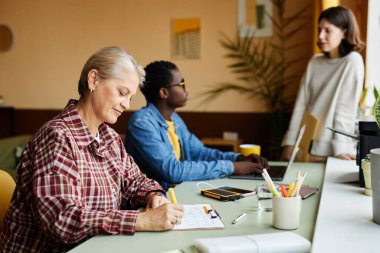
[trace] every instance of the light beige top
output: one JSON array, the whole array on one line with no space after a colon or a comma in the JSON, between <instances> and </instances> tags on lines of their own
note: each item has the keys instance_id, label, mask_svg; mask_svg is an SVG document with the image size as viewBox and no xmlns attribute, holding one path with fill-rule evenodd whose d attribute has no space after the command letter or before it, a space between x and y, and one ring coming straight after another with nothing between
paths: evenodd
<instances>
[{"instance_id":1,"label":"light beige top","mask_svg":"<svg viewBox=\"0 0 380 253\"><path fill-rule=\"evenodd\" d=\"M350 133L354 133L356 116L358 107L358 103L363 85L364 75L364 66L362 58L360 54L356 52L352 52L345 57L330 59L322 54L315 55L309 62L307 69L301 81L301 86L297 98L288 130L282 142L282 146L289 145L294 145L304 111L307 110L319 119L319 123L313 143L311 154L315 155L324 156L337 155L345 153L355 154L355 143L349 138L339 134L335 134L325 127L330 127Z\"/></svg>"}]
</instances>

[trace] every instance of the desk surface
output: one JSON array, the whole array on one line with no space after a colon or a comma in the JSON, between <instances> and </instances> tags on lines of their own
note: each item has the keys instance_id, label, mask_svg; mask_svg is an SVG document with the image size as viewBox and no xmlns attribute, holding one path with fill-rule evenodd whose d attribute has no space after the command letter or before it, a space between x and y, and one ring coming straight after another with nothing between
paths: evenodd
<instances>
[{"instance_id":1,"label":"desk surface","mask_svg":"<svg viewBox=\"0 0 380 253\"><path fill-rule=\"evenodd\" d=\"M345 161L333 158L329 158L326 165L326 172L315 230L312 246L312 253L337 252L380 252L380 226L376 224L372 221L372 198L363 194L363 188L358 187L358 168L355 164L355 161Z\"/></svg>"},{"instance_id":2,"label":"desk surface","mask_svg":"<svg viewBox=\"0 0 380 253\"><path fill-rule=\"evenodd\" d=\"M224 230L204 230L182 231L150 232L138 232L132 236L95 236L72 250L73 253L82 252L112 252L116 253L121 252L141 252L145 253L154 252L161 252L176 249L181 249L186 252L197 252L193 245L196 238L217 237L279 232L280 230L272 228L272 212L256 212L257 200L255 196L249 197L232 202L222 202L202 196L196 186L198 182L186 182L175 187L178 202L185 204L198 204L209 203L219 212L226 227ZM310 240L312 239L319 202L320 196L320 191L317 194L303 201L300 227L294 232ZM288 183L295 180L297 171L306 171L308 175L304 183L321 189L324 173L324 164L316 164L294 163L292 167L286 174L284 183ZM256 185L264 181L229 179L223 179L206 181L216 186L231 186L249 189L254 189ZM230 224L237 216L246 211L248 212L247 218L234 225Z\"/></svg>"}]
</instances>

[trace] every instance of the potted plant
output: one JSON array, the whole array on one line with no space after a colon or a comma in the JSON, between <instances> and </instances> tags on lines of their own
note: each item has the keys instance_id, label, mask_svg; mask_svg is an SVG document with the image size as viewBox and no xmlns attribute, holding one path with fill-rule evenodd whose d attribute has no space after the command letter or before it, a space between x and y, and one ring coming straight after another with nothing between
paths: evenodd
<instances>
[{"instance_id":1,"label":"potted plant","mask_svg":"<svg viewBox=\"0 0 380 253\"><path fill-rule=\"evenodd\" d=\"M370 161L371 165L370 174L370 178L373 201L373 219L375 223L380 224L380 168L380 149L378 148L376 149L372 149L370 153ZM376 100L374 104L373 111L373 115L375 116L376 122L379 128L380 128L380 96L377 90L375 89L374 88L374 92Z\"/></svg>"},{"instance_id":2,"label":"potted plant","mask_svg":"<svg viewBox=\"0 0 380 253\"><path fill-rule=\"evenodd\" d=\"M301 30L310 24L310 17L305 17L304 14L309 5L299 9L294 15L285 15L285 8L286 0L271 0L274 7L275 16L269 15L274 27L274 36L269 40L265 40L257 39L254 35L250 36L240 37L238 31L235 38L231 39L227 36L223 34L220 44L229 52L224 56L234 61L228 66L237 76L238 83L221 83L210 88L203 93L204 102L209 102L219 96L229 91L237 91L249 97L256 97L263 100L266 104L271 115L272 129L270 158L274 159L278 158L280 153L280 143L286 129L286 123L285 114L291 108L292 100L286 96L285 92L288 85L300 79L300 74L293 74L288 71L293 65L301 61L305 61L305 57L299 57L298 53L294 53L306 44L294 40Z\"/></svg>"},{"instance_id":3,"label":"potted plant","mask_svg":"<svg viewBox=\"0 0 380 253\"><path fill-rule=\"evenodd\" d=\"M379 128L380 128L380 98L379 93L375 87L374 90L375 102L372 110L372 114L374 115L376 122Z\"/></svg>"}]
</instances>

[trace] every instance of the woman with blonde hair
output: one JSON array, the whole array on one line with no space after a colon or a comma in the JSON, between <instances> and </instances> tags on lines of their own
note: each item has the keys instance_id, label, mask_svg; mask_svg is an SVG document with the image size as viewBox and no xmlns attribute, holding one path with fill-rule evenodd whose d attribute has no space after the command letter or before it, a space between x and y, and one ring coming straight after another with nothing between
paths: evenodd
<instances>
[{"instance_id":1,"label":"woman with blonde hair","mask_svg":"<svg viewBox=\"0 0 380 253\"><path fill-rule=\"evenodd\" d=\"M90 57L84 67L78 84L79 100L71 99L60 114L40 128L27 145L17 171L18 175L15 191L0 234L0 252L65 252L92 236L99 234L132 234L137 231L155 231L172 229L174 225L180 221L183 215L183 205L169 203L161 186L153 180L149 179L141 172L131 156L126 153L121 138L108 124L114 124L123 111L129 108L130 99L136 94L137 89L144 79L144 71L130 55L119 47L107 47L99 50ZM136 209L140 207L152 209L148 212L141 212Z\"/></svg>"}]
</instances>

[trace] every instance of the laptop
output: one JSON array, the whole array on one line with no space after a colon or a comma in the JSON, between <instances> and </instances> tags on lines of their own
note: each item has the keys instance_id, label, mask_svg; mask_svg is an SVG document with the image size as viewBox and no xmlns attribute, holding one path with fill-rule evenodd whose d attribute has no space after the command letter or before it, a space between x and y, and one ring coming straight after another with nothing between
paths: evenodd
<instances>
[{"instance_id":1,"label":"laptop","mask_svg":"<svg viewBox=\"0 0 380 253\"><path fill-rule=\"evenodd\" d=\"M290 160L284 166L284 163L274 162L269 162L270 167L267 171L273 181L282 181L284 177L286 172L290 167L294 161L296 155L299 149L299 144L304 134L306 125L303 125L298 134L294 148L291 154ZM229 178L234 179L239 179L260 180L264 180L264 179L261 174L262 173L254 173L256 174L244 175L233 175L229 176Z\"/></svg>"}]
</instances>

